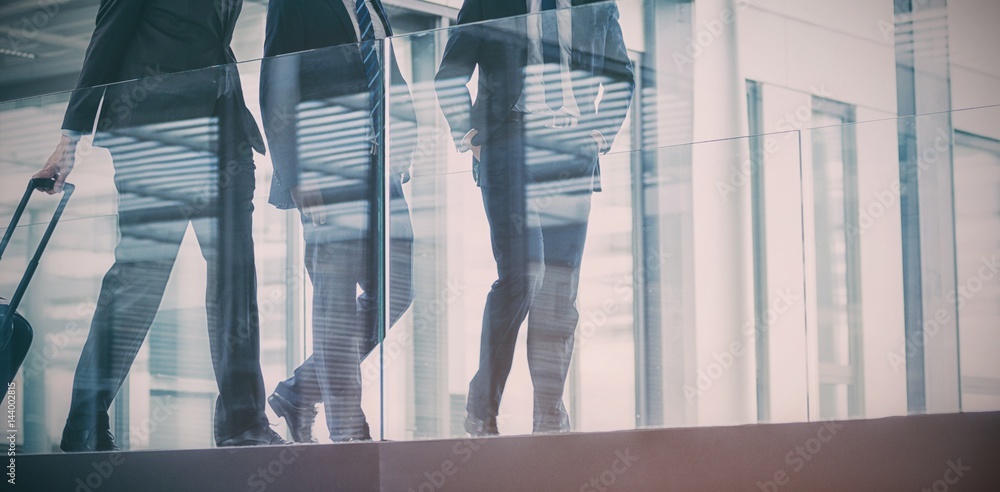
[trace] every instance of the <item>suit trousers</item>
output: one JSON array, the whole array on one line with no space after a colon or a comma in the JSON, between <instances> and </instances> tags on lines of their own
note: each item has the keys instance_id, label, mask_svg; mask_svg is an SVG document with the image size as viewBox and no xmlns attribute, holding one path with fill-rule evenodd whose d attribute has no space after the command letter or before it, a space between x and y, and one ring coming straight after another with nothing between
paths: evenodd
<instances>
[{"instance_id":1,"label":"suit trousers","mask_svg":"<svg viewBox=\"0 0 1000 492\"><path fill-rule=\"evenodd\" d=\"M479 368L470 384L467 412L472 416L483 421L497 417L506 381L511 368L518 331L526 316L528 321L527 356L534 391L533 428L535 432L567 431L570 427L569 417L562 401L579 315L576 305L582 256L586 237L592 190L585 172L596 165L596 145L577 147L575 151L566 146L549 145L560 139L547 136L534 135L522 118L509 118L482 146L478 174L498 275L488 295L483 317Z\"/></svg>"},{"instance_id":2,"label":"suit trousers","mask_svg":"<svg viewBox=\"0 0 1000 492\"><path fill-rule=\"evenodd\" d=\"M188 224L194 228L208 271L205 301L213 367L219 390L215 414L215 438L217 442L267 422L264 412L264 387L259 363L260 345L252 223L254 172L252 151L242 132L236 102L227 97L217 101L213 116L125 130L101 137L114 159L116 187L119 193L119 241L115 251L115 262L104 278L90 330L75 375L67 430L109 427L109 409L157 313Z\"/></svg>"},{"instance_id":3,"label":"suit trousers","mask_svg":"<svg viewBox=\"0 0 1000 492\"><path fill-rule=\"evenodd\" d=\"M373 262L377 238L371 237L367 230L354 228L349 224L365 224L368 220L368 206L361 206L353 220L345 215L332 216L344 207L328 206L327 224L315 225L304 215L305 265L313 286L313 354L296 369L291 377L279 383L276 392L297 406L307 406L323 402L331 441L371 437L361 405L363 377L359 365L382 340L376 317L381 297L373 288L376 266ZM391 204L388 211L391 220L389 288L388 326L392 326L409 307L413 299L412 270L413 235L409 212L397 175L390 182Z\"/></svg>"}]
</instances>

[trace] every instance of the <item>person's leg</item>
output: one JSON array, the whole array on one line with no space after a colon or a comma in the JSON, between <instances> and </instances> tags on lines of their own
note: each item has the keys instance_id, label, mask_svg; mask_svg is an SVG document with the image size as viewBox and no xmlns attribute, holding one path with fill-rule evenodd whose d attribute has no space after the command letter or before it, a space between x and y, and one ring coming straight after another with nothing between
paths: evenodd
<instances>
[{"instance_id":1,"label":"person's leg","mask_svg":"<svg viewBox=\"0 0 1000 492\"><path fill-rule=\"evenodd\" d=\"M370 438L368 427L361 405L361 377L360 366L364 335L363 322L359 317L356 299L358 280L363 274L364 263L361 259L363 254L362 239L353 239L313 245L313 254L306 260L312 262L313 296L313 356L331 438L334 442L352 439L363 439Z\"/></svg>"},{"instance_id":2,"label":"person's leg","mask_svg":"<svg viewBox=\"0 0 1000 492\"><path fill-rule=\"evenodd\" d=\"M390 232L389 259L390 264L388 288L390 293L387 325L390 329L402 316L412 303L414 297L413 276L413 230L408 205L403 194L398 176L391 180ZM369 274L359 282L362 292L358 299L359 318L366 321L364 326L366 330L363 341L362 358L366 358L386 335L378 329L376 315L380 298L377 293L373 293L370 288L374 283L371 278L373 270L369 264L369 259L377 256L370 240L365 242L365 271Z\"/></svg>"},{"instance_id":3,"label":"person's leg","mask_svg":"<svg viewBox=\"0 0 1000 492\"><path fill-rule=\"evenodd\" d=\"M220 393L216 406L215 427L216 442L221 442L251 429L267 427L264 405L265 394L259 360L260 348L254 247L252 235L253 196L255 181L252 151L244 139L235 119L238 113L233 101L223 97L216 108L219 119L217 154L217 182L215 207L203 218L193 221L208 269L206 308L208 315L208 329L216 378Z\"/></svg>"},{"instance_id":4,"label":"person's leg","mask_svg":"<svg viewBox=\"0 0 1000 492\"><path fill-rule=\"evenodd\" d=\"M186 224L165 222L139 225L122 225L120 241L116 249L116 261L104 277L91 327L76 370L67 428L108 428L108 409L123 382L156 314L185 229ZM149 239L141 231L155 230L156 239Z\"/></svg>"},{"instance_id":5,"label":"person's leg","mask_svg":"<svg viewBox=\"0 0 1000 492\"><path fill-rule=\"evenodd\" d=\"M109 410L154 319L187 226L188 221L171 210L158 210L142 197L137 181L131 178L136 168L145 165L145 161L122 149L112 148L116 173L116 186L120 195L119 218L120 239L115 251L115 263L104 277L90 330L75 373L69 414L63 436L63 448L69 451L80 438L82 430L109 430Z\"/></svg>"},{"instance_id":6,"label":"person's leg","mask_svg":"<svg viewBox=\"0 0 1000 492\"><path fill-rule=\"evenodd\" d=\"M277 385L272 395L268 397L268 403L279 417L284 418L288 426L289 433L293 441L305 443L316 442L312 434L312 430L317 412L316 405L323 401L316 361L312 354L304 362L295 369L292 376ZM317 247L313 241L309 241L307 236L305 243L305 268L311 280L313 276L313 261L309 260L315 257ZM309 219L302 216L304 224Z\"/></svg>"},{"instance_id":7,"label":"person's leg","mask_svg":"<svg viewBox=\"0 0 1000 492\"><path fill-rule=\"evenodd\" d=\"M297 407L304 407L317 404L322 402L322 396L319 384L314 356L310 355L307 359L294 370L292 376L278 383L275 392Z\"/></svg>"},{"instance_id":8,"label":"person's leg","mask_svg":"<svg viewBox=\"0 0 1000 492\"><path fill-rule=\"evenodd\" d=\"M545 269L542 286L535 298L529 313L527 348L529 368L534 390L533 432L556 432L570 430L570 421L562 400L567 375L573 350L575 331L580 316L576 305L582 256L586 237L591 198L590 192L586 193L543 195L549 213L542 225Z\"/></svg>"},{"instance_id":9,"label":"person's leg","mask_svg":"<svg viewBox=\"0 0 1000 492\"><path fill-rule=\"evenodd\" d=\"M481 340L479 369L471 381L467 409L470 418L486 423L495 423L505 384L511 368L518 330L528 312L532 297L540 285L541 271L541 234L536 221L531 218L526 208L525 171L523 157L523 139L520 122L508 122L482 147L480 177L481 189L487 218L490 228L492 248L497 265L498 279L494 282L488 295L484 312Z\"/></svg>"},{"instance_id":10,"label":"person's leg","mask_svg":"<svg viewBox=\"0 0 1000 492\"><path fill-rule=\"evenodd\" d=\"M361 406L362 385L360 363L381 340L383 336L377 326L377 313L380 296L371 291L376 270L374 262L376 239L369 237L367 228L356 229L336 223L335 217L327 217L332 224L316 226L307 221L303 224L306 231L307 268L313 283L313 302L314 360L316 379L324 402L332 440L366 439L371 437ZM391 181L391 193L390 290L389 326L396 322L412 302L412 229L408 210L398 179ZM359 218L364 220L369 207L361 205ZM296 381L296 387L305 387L304 381ZM355 293L359 285L362 290L360 297Z\"/></svg>"},{"instance_id":11,"label":"person's leg","mask_svg":"<svg viewBox=\"0 0 1000 492\"><path fill-rule=\"evenodd\" d=\"M315 356L311 355L294 370L292 376L278 384L274 392L296 407L308 408L323 401L318 376L316 370ZM314 275L312 258L316 255L316 245L307 239L305 245L304 266L311 282ZM307 219L303 217L303 227L306 227Z\"/></svg>"}]
</instances>

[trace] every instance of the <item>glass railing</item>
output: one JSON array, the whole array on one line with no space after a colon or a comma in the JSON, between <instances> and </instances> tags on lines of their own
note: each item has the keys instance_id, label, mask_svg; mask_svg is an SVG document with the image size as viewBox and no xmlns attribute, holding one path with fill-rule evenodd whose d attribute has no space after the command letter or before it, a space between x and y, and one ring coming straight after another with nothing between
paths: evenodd
<instances>
[{"instance_id":1,"label":"glass railing","mask_svg":"<svg viewBox=\"0 0 1000 492\"><path fill-rule=\"evenodd\" d=\"M303 320L305 276L295 238L300 234L292 216L267 204L266 186L270 165L266 160L255 165L249 149L238 137L226 136L241 120L219 121L216 84L228 77L226 67L151 77L75 93L72 101L105 95L95 137L85 136L77 149L75 166L68 178L78 189L59 224L20 309L36 330L34 343L15 383L21 442L26 453L58 452L68 415L76 427L109 425L124 449L164 449L214 446L213 415L222 410L213 362L229 371L230 387L245 420L264 406L263 382L273 387L278 374L287 374L289 365L303 359L303 330L290 328ZM3 214L9 216L28 178L43 166L56 144L70 93L7 103L0 112ZM8 296L25 267L31 247L47 223L53 199L37 192L3 259L2 290ZM259 71L259 62L232 67L247 75ZM250 93L252 77L243 77L244 87ZM225 137L235 141L221 146Z\"/></svg>"},{"instance_id":2,"label":"glass railing","mask_svg":"<svg viewBox=\"0 0 1000 492\"><path fill-rule=\"evenodd\" d=\"M815 418L867 418L901 414L994 410L1000 407L1000 368L990 353L1000 335L1000 283L995 282L1000 255L1000 185L1000 148L987 129L1000 118L1000 106L846 124L830 116L829 104L813 105L817 121L835 124L803 130L802 135L807 311L811 346L810 417Z\"/></svg>"},{"instance_id":3,"label":"glass railing","mask_svg":"<svg viewBox=\"0 0 1000 492\"><path fill-rule=\"evenodd\" d=\"M14 383L18 450L24 453L58 453L64 431L109 427L124 450L209 448L265 417L285 439L303 436L264 400L274 392L299 408L322 402L311 433L320 443L366 437L399 440L464 436L469 432L515 434L798 421L998 408L995 364L982 351L996 340L996 285L976 276L996 245L996 143L952 130L963 117L970 128L996 121L997 107L856 124L828 119L823 107L789 132L759 128L748 136L692 143L690 77L667 55L619 47L611 2L542 15L527 16L284 55L232 66L152 76L114 85L0 104L0 215L10 216L27 182L53 152L68 104L98 129L80 142L69 181L77 188L19 310L34 326L35 341ZM914 149L925 151L930 127L943 119L947 160L928 162L929 169L954 168L953 271L958 281L949 291L946 247L923 251L920 280L913 280L906 248L917 226L922 245L936 237L941 222L908 222L900 171L910 164L899 135L914 135ZM514 53L527 53L534 29L569 18L577 49L568 61L524 76L499 70ZM37 193L0 264L0 293L9 298L57 199ZM969 302L955 302L956 329L908 343L912 299L921 298L924 312L968 278ZM364 54L375 51L387 75L373 122ZM943 176L919 194L942 216L951 216ZM495 69L472 71L463 50L473 48ZM256 154L258 121L269 152ZM954 382L955 404L949 405L947 381Z\"/></svg>"},{"instance_id":4,"label":"glass railing","mask_svg":"<svg viewBox=\"0 0 1000 492\"><path fill-rule=\"evenodd\" d=\"M527 308L527 320L518 319L509 337L507 379L496 417L501 435L544 431L537 417L547 384L560 384L565 373L562 402L569 419L564 430L595 431L664 426L715 425L758 422L766 408L781 420L806 419L805 346L797 132L616 153L600 157L601 192L583 194L573 180L550 179L524 186L526 210L513 216L534 234L545 268L538 268L541 284ZM485 208L491 190L477 189L471 171L414 176L409 192L414 224L414 300L411 313L390 330L384 345L386 438L393 440L464 436L466 416L474 411L468 395L491 366L482 362L487 339L482 330L516 309L513 305L496 312L503 285L493 255L497 238ZM764 223L765 216L775 224L768 244L775 256L767 267L775 271L766 279L755 261L753 227ZM756 209L752 206L751 171L787 189ZM755 366L761 350L778 352L768 373ZM586 244L571 263L559 256L562 248ZM527 148L525 159L546 159L545 148ZM762 307L747 303L758 289L769 298ZM766 163L751 157L765 147L770 142ZM562 323L563 337L552 334Z\"/></svg>"}]
</instances>

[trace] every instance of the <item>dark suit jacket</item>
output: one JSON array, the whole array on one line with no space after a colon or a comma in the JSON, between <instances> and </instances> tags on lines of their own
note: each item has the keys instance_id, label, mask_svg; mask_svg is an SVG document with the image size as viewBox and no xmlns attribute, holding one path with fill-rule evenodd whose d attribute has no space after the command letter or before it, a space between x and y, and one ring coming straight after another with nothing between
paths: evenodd
<instances>
[{"instance_id":1,"label":"dark suit jacket","mask_svg":"<svg viewBox=\"0 0 1000 492\"><path fill-rule=\"evenodd\" d=\"M270 148L275 172L272 181L270 202L280 208L293 208L289 190L300 182L302 145L296 128L301 118L300 103L318 101L327 106L342 104L367 116L368 88L354 23L341 0L271 0L268 5L264 55L260 84L260 97L264 128ZM390 91L386 97L390 98L388 123L395 130L401 125L413 128L416 118L409 91L393 54L389 79ZM387 166L398 171L408 168L413 139L403 146L401 138L386 143L391 152ZM374 0L376 14L388 28L387 15L379 0ZM354 127L366 127L369 118L362 116ZM353 198L341 195L336 200L347 200ZM336 140L327 143L336 146Z\"/></svg>"},{"instance_id":2,"label":"dark suit jacket","mask_svg":"<svg viewBox=\"0 0 1000 492\"><path fill-rule=\"evenodd\" d=\"M471 144L481 146L506 119L520 97L524 86L523 71L528 61L527 8L526 0L465 0L458 16L459 27L452 29L435 82L439 100L456 144L474 127L478 132ZM582 113L580 129L588 132L593 129L601 131L610 146L624 122L634 88L634 77L618 20L619 14L615 3L590 0L573 0L573 46L570 69L590 76L574 82L574 93ZM478 95L474 105L466 85L478 64L479 70ZM601 85L606 86L601 108L595 109L594 103ZM606 104L610 100L616 100L620 104ZM523 16L511 19L497 20L514 16Z\"/></svg>"},{"instance_id":3,"label":"dark suit jacket","mask_svg":"<svg viewBox=\"0 0 1000 492\"><path fill-rule=\"evenodd\" d=\"M63 129L87 132L92 129L102 96L104 100L97 129L108 131L144 124L211 116L220 92L238 99L237 106L243 115L240 120L249 142L260 152L264 152L263 142L256 124L244 103L237 71L233 65L204 71L206 67L236 63L235 56L230 46L236 22L242 7L242 0L101 0L94 31L77 84L78 90L71 98L63 123ZM150 77L144 82L114 83ZM229 84L220 91L219 84ZM113 84L105 90L99 86Z\"/></svg>"}]
</instances>

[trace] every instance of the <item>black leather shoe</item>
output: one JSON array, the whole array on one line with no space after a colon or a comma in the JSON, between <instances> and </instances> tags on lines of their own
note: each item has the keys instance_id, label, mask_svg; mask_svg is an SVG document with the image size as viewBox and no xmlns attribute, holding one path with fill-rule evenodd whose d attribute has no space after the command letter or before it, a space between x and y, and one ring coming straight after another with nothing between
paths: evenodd
<instances>
[{"instance_id":1,"label":"black leather shoe","mask_svg":"<svg viewBox=\"0 0 1000 492\"><path fill-rule=\"evenodd\" d=\"M299 443L317 443L316 439L312 436L312 428L317 414L316 405L310 405L306 407L297 406L276 392L274 392L268 399L268 403L275 412L278 417L285 418L287 423L292 440Z\"/></svg>"},{"instance_id":2,"label":"black leather shoe","mask_svg":"<svg viewBox=\"0 0 1000 492\"><path fill-rule=\"evenodd\" d=\"M366 422L360 431L353 433L335 435L331 434L330 438L333 443L340 443L357 442L372 441L368 424Z\"/></svg>"},{"instance_id":3,"label":"black leather shoe","mask_svg":"<svg viewBox=\"0 0 1000 492\"><path fill-rule=\"evenodd\" d=\"M534 423L532 434L547 434L566 433L570 432L570 428L558 425L549 425Z\"/></svg>"},{"instance_id":4,"label":"black leather shoe","mask_svg":"<svg viewBox=\"0 0 1000 492\"><path fill-rule=\"evenodd\" d=\"M354 436L352 437L342 437L334 439L332 436L330 440L334 443L340 443L363 442L369 442L373 439L369 436Z\"/></svg>"},{"instance_id":5,"label":"black leather shoe","mask_svg":"<svg viewBox=\"0 0 1000 492\"><path fill-rule=\"evenodd\" d=\"M217 442L217 446L222 447L253 446L278 445L289 444L283 438L270 428L266 423L247 430L233 437Z\"/></svg>"},{"instance_id":6,"label":"black leather shoe","mask_svg":"<svg viewBox=\"0 0 1000 492\"><path fill-rule=\"evenodd\" d=\"M68 429L64 429L60 445L60 449L65 452L119 451L120 449L116 444L113 434L107 429L82 429L78 430Z\"/></svg>"},{"instance_id":7,"label":"black leather shoe","mask_svg":"<svg viewBox=\"0 0 1000 492\"><path fill-rule=\"evenodd\" d=\"M481 420L471 415L467 415L464 425L465 430L473 437L480 437L499 436L496 419L492 418L485 420L487 421Z\"/></svg>"},{"instance_id":8,"label":"black leather shoe","mask_svg":"<svg viewBox=\"0 0 1000 492\"><path fill-rule=\"evenodd\" d=\"M554 412L540 417L536 414L533 424L533 434L566 433L570 432L571 426L569 417L565 410L560 408Z\"/></svg>"},{"instance_id":9,"label":"black leather shoe","mask_svg":"<svg viewBox=\"0 0 1000 492\"><path fill-rule=\"evenodd\" d=\"M373 438L367 437L349 437L346 439L342 439L338 441L333 441L334 444L348 442L371 442Z\"/></svg>"}]
</instances>

